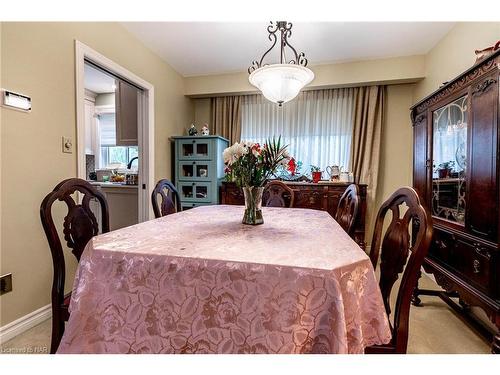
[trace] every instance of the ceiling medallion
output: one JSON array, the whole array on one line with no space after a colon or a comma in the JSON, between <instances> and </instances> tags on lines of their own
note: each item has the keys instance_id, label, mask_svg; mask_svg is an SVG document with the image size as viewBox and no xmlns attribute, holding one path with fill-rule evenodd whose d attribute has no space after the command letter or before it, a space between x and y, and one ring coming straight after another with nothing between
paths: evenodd
<instances>
[{"instance_id":1,"label":"ceiling medallion","mask_svg":"<svg viewBox=\"0 0 500 375\"><path fill-rule=\"evenodd\" d=\"M284 21L271 22L267 29L269 33L268 39L273 42L272 46L265 52L259 61L254 60L248 70L250 83L259 89L266 98L271 101L276 103L280 106L296 97L302 88L311 82L314 78L314 74L307 66L308 61L302 51L299 55L294 47L289 44L288 40L291 36L292 23ZM267 64L263 63L266 56L275 46L278 40L277 32L281 36L280 45L280 62L275 64ZM286 53L287 46L292 53L292 59L287 62Z\"/></svg>"}]
</instances>

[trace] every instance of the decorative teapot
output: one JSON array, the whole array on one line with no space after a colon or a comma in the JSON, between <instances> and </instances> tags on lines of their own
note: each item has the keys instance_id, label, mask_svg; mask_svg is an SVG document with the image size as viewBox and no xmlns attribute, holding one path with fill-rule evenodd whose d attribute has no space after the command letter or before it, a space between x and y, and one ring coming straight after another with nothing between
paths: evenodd
<instances>
[{"instance_id":1,"label":"decorative teapot","mask_svg":"<svg viewBox=\"0 0 500 375\"><path fill-rule=\"evenodd\" d=\"M329 174L331 182L332 181L339 180L339 177L343 168L342 166L334 165L330 166L327 166L326 169L327 173Z\"/></svg>"},{"instance_id":2,"label":"decorative teapot","mask_svg":"<svg viewBox=\"0 0 500 375\"><path fill-rule=\"evenodd\" d=\"M346 171L342 171L339 176L340 183L341 182L354 182L354 177L352 172Z\"/></svg>"}]
</instances>

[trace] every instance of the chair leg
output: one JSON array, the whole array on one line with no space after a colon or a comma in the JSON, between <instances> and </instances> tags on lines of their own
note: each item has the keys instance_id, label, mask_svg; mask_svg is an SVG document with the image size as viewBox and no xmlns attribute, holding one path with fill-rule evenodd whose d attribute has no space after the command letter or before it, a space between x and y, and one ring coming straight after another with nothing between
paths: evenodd
<instances>
[{"instance_id":1,"label":"chair leg","mask_svg":"<svg viewBox=\"0 0 500 375\"><path fill-rule=\"evenodd\" d=\"M420 293L419 284L419 280L421 277L421 270L419 270L417 276L416 286L415 287L412 295L411 302L414 306L420 306L421 304L421 300L419 297Z\"/></svg>"},{"instance_id":2,"label":"chair leg","mask_svg":"<svg viewBox=\"0 0 500 375\"><path fill-rule=\"evenodd\" d=\"M52 320L52 328L51 343L50 354L55 354L57 350L63 335L65 326L65 323L61 316L60 312L53 309Z\"/></svg>"}]
</instances>

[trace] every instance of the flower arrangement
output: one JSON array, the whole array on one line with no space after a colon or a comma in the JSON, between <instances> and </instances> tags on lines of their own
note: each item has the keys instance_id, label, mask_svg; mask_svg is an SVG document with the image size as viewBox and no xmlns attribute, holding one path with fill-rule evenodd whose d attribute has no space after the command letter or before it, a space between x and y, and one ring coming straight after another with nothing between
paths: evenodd
<instances>
[{"instance_id":1,"label":"flower arrangement","mask_svg":"<svg viewBox=\"0 0 500 375\"><path fill-rule=\"evenodd\" d=\"M287 146L282 143L281 137L276 138L272 137L262 147L259 143L249 142L236 143L224 150L223 157L225 167L226 179L230 181L235 181L239 187L263 187L267 181L276 171L280 167L286 168L292 175L296 172L296 163L293 157L290 156L287 150Z\"/></svg>"},{"instance_id":2,"label":"flower arrangement","mask_svg":"<svg viewBox=\"0 0 500 375\"><path fill-rule=\"evenodd\" d=\"M276 172L278 168L286 168L292 175L295 174L296 166L295 160L287 153L287 146L282 144L281 136L277 138L268 139L262 147L259 143L249 142L236 143L224 150L223 155L225 166L226 179L230 181L235 181L238 186L243 188L245 200L245 211L243 219L244 224L256 225L264 223L261 210L263 187L272 175Z\"/></svg>"}]
</instances>

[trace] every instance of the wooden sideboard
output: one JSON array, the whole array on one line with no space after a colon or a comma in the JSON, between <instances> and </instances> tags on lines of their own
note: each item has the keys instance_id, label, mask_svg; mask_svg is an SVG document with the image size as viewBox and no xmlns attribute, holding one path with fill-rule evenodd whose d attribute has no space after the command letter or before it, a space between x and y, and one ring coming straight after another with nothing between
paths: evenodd
<instances>
[{"instance_id":1,"label":"wooden sideboard","mask_svg":"<svg viewBox=\"0 0 500 375\"><path fill-rule=\"evenodd\" d=\"M308 208L327 211L334 218L340 198L349 184L350 183L340 183L322 182L318 183L298 182L284 182L293 189L295 197L294 207L299 208ZM355 225L354 238L363 250L365 249L365 224L366 202L366 184L358 184L360 193L361 203L360 214ZM223 182L220 188L220 200L221 204L240 205L244 205L244 198L242 190L233 183Z\"/></svg>"}]
</instances>

